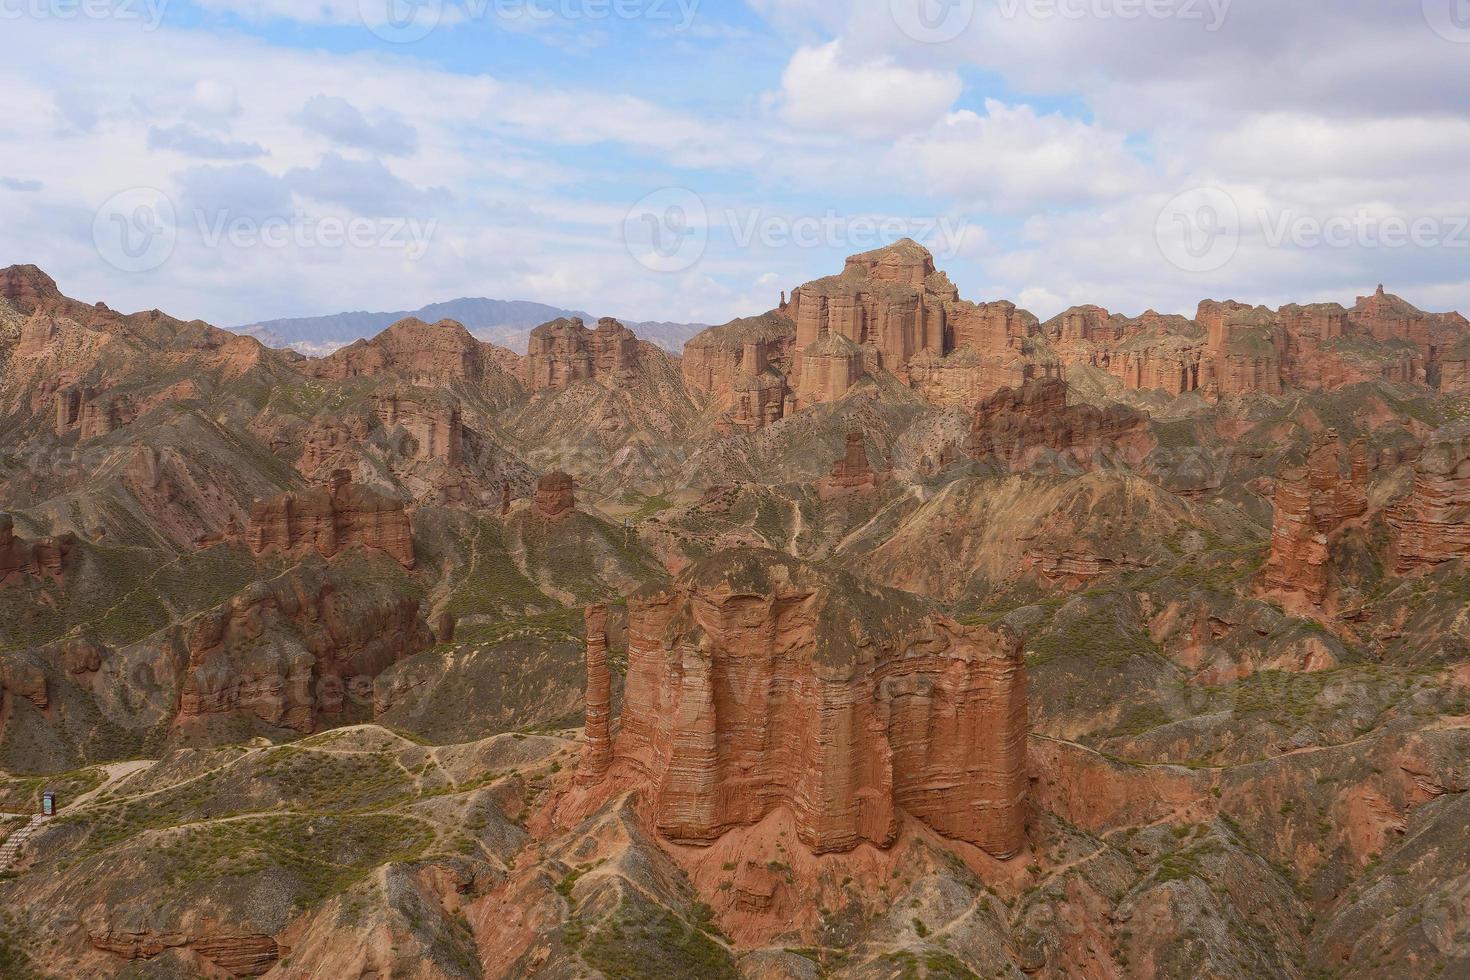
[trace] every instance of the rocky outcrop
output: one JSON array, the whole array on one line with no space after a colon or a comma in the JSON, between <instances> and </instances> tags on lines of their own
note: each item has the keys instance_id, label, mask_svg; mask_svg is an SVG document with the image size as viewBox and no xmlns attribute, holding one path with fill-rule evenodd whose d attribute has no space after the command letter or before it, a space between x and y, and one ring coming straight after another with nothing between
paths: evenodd
<instances>
[{"instance_id":1,"label":"rocky outcrop","mask_svg":"<svg viewBox=\"0 0 1470 980\"><path fill-rule=\"evenodd\" d=\"M72 431L78 431L82 440L94 438L108 434L135 420L138 413L128 395L112 395L81 386L72 386L56 392L56 417L55 432L61 437Z\"/></svg>"},{"instance_id":2,"label":"rocky outcrop","mask_svg":"<svg viewBox=\"0 0 1470 980\"><path fill-rule=\"evenodd\" d=\"M152 931L130 932L109 929L90 932L87 938L94 948L128 960L151 959L169 949L190 949L228 976L259 976L269 971L280 957L280 948L272 937L264 935L226 935L213 933L197 937L179 933L160 933Z\"/></svg>"},{"instance_id":3,"label":"rocky outcrop","mask_svg":"<svg viewBox=\"0 0 1470 980\"><path fill-rule=\"evenodd\" d=\"M12 516L0 510L0 586L22 576L56 580L63 580L67 559L77 544L75 536L68 533L31 542L15 536Z\"/></svg>"},{"instance_id":4,"label":"rocky outcrop","mask_svg":"<svg viewBox=\"0 0 1470 980\"><path fill-rule=\"evenodd\" d=\"M816 488L819 498L825 500L873 490L882 484L889 474L874 471L868 459L864 433L859 430L847 434L844 457L835 463L829 476L817 481Z\"/></svg>"},{"instance_id":5,"label":"rocky outcrop","mask_svg":"<svg viewBox=\"0 0 1470 980\"><path fill-rule=\"evenodd\" d=\"M858 345L843 334L832 332L823 324L817 340L800 351L801 379L796 405L799 409L835 400L840 397L865 374L863 352Z\"/></svg>"},{"instance_id":6,"label":"rocky outcrop","mask_svg":"<svg viewBox=\"0 0 1470 980\"><path fill-rule=\"evenodd\" d=\"M257 582L221 607L196 619L188 628L184 639L188 665L180 697L179 723L231 715L252 716L268 724L309 734L322 716L339 714L350 691L371 699L373 678L395 663L429 648L434 643L416 598L409 596L373 596L340 592L332 580L293 575L269 582Z\"/></svg>"},{"instance_id":7,"label":"rocky outcrop","mask_svg":"<svg viewBox=\"0 0 1470 980\"><path fill-rule=\"evenodd\" d=\"M1336 432L1328 430L1315 435L1306 466L1289 468L1278 475L1274 500L1271 547L1264 573L1266 588L1305 595L1312 603L1320 605L1328 595L1330 562L1329 536L1346 522L1363 515L1367 509L1366 485L1369 473L1366 444L1359 439L1345 454Z\"/></svg>"},{"instance_id":8,"label":"rocky outcrop","mask_svg":"<svg viewBox=\"0 0 1470 980\"><path fill-rule=\"evenodd\" d=\"M794 398L789 391L786 379L795 337L795 324L782 314L774 311L757 317L743 318L703 331L686 343L680 367L686 384L692 390L705 392L714 405L729 408L722 420L727 431L750 431L765 427L794 409Z\"/></svg>"},{"instance_id":9,"label":"rocky outcrop","mask_svg":"<svg viewBox=\"0 0 1470 980\"><path fill-rule=\"evenodd\" d=\"M1395 570L1402 575L1470 555L1470 425L1462 423L1435 433L1416 462L1413 487L1407 498L1389 510L1388 521L1395 533L1393 548Z\"/></svg>"},{"instance_id":10,"label":"rocky outcrop","mask_svg":"<svg viewBox=\"0 0 1470 980\"><path fill-rule=\"evenodd\" d=\"M1213 387L1216 393L1223 396L1250 393L1281 394L1283 387L1283 360L1287 344L1285 332L1274 313L1264 307L1251 307L1240 303L1206 301L1200 304L1196 320L1207 334L1208 354L1212 362Z\"/></svg>"},{"instance_id":11,"label":"rocky outcrop","mask_svg":"<svg viewBox=\"0 0 1470 980\"><path fill-rule=\"evenodd\" d=\"M5 707L4 696L27 699L38 708L44 710L48 707L49 701L45 673L40 667L16 657L0 656L0 710Z\"/></svg>"},{"instance_id":12,"label":"rocky outcrop","mask_svg":"<svg viewBox=\"0 0 1470 980\"><path fill-rule=\"evenodd\" d=\"M351 472L337 469L324 487L289 492L267 500L256 501L252 506L246 533L246 543L254 555L294 554L311 549L328 559L355 545L383 551L407 568L415 567L411 523L402 501L384 497L365 487L351 483Z\"/></svg>"},{"instance_id":13,"label":"rocky outcrop","mask_svg":"<svg viewBox=\"0 0 1470 980\"><path fill-rule=\"evenodd\" d=\"M925 601L768 550L727 550L692 566L669 586L647 588L629 599L629 658L621 725L614 744L613 774L646 784L656 828L671 840L708 845L733 828L754 824L779 807L793 812L799 840L815 852L848 851L865 842L884 847L894 840L899 807L944 836L966 841L1004 858L1024 846L1026 702L1024 672L1017 640L979 627L963 627L934 613Z\"/></svg>"},{"instance_id":14,"label":"rocky outcrop","mask_svg":"<svg viewBox=\"0 0 1470 980\"><path fill-rule=\"evenodd\" d=\"M1066 454L1082 465L1091 465L1095 459L1114 456L1139 461L1153 445L1144 415L1119 404L1102 409L1086 404L1068 405L1068 385L1059 379L1047 379L1029 383L1019 389L1003 389L977 405L964 451L974 459L996 458L1015 470L1025 469L1044 451Z\"/></svg>"},{"instance_id":15,"label":"rocky outcrop","mask_svg":"<svg viewBox=\"0 0 1470 980\"><path fill-rule=\"evenodd\" d=\"M534 513L539 517L546 520L557 520L575 511L574 482L571 476L561 471L555 471L541 477L538 481L533 506Z\"/></svg>"},{"instance_id":16,"label":"rocky outcrop","mask_svg":"<svg viewBox=\"0 0 1470 980\"><path fill-rule=\"evenodd\" d=\"M414 384L436 385L460 381L503 384L510 382L505 368L507 352L476 340L461 324L447 319L431 325L411 317L393 324L373 338L360 340L315 363L314 372L317 377L332 380L391 375Z\"/></svg>"},{"instance_id":17,"label":"rocky outcrop","mask_svg":"<svg viewBox=\"0 0 1470 980\"><path fill-rule=\"evenodd\" d=\"M607 661L608 649L608 611L605 605L589 605L585 612L586 638L586 679L584 742L577 778L581 784L594 784L605 778L611 766L612 752L610 733L611 677Z\"/></svg>"},{"instance_id":18,"label":"rocky outcrop","mask_svg":"<svg viewBox=\"0 0 1470 980\"><path fill-rule=\"evenodd\" d=\"M373 412L379 423L389 430L401 430L407 438L398 440L397 444L404 454L418 460L435 461L456 467L464 461L463 432L460 409L454 400L433 397L423 392L391 392L374 398Z\"/></svg>"},{"instance_id":19,"label":"rocky outcrop","mask_svg":"<svg viewBox=\"0 0 1470 980\"><path fill-rule=\"evenodd\" d=\"M588 330L580 318L562 318L540 325L531 332L525 364L527 386L533 391L564 388L578 381L600 380L607 384L628 380L638 371L640 356L640 345L635 333L613 318L601 318L594 329Z\"/></svg>"}]
</instances>

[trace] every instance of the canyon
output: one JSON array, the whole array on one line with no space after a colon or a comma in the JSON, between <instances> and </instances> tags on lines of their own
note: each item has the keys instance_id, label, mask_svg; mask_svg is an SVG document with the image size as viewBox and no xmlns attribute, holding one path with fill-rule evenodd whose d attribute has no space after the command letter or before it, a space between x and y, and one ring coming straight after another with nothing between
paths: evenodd
<instances>
[{"instance_id":1,"label":"canyon","mask_svg":"<svg viewBox=\"0 0 1470 980\"><path fill-rule=\"evenodd\" d=\"M524 356L482 341L456 322L409 318L319 359L200 323L73 300L33 265L0 270L0 838L21 841L0 881L0 973L19 963L32 975L761 978L1451 976L1463 971L1464 819L1470 710L1470 421L1470 321L1421 310L1381 286L1347 302L1276 306L1206 298L1185 315L1078 305L1046 320L1001 297L965 298L924 247L904 239L781 292L773 308L705 329L672 355L617 320L555 319L534 329ZM19 839L18 829L49 787L62 811Z\"/></svg>"}]
</instances>

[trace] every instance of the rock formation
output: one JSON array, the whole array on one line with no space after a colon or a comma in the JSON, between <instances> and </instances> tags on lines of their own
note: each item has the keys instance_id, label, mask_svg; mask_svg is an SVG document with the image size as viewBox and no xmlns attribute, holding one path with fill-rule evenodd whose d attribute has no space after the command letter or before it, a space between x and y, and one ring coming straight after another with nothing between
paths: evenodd
<instances>
[{"instance_id":1,"label":"rock formation","mask_svg":"<svg viewBox=\"0 0 1470 980\"><path fill-rule=\"evenodd\" d=\"M647 783L656 828L674 841L708 844L735 827L754 824L780 806L793 811L799 839L816 853L850 850L865 841L883 847L894 840L898 807L942 835L975 844L1000 857L1012 855L1024 845L1026 703L1024 673L1018 642L980 627L963 627L932 612L924 601L774 552L737 548L693 565L668 587L649 587L629 599L629 659L621 726L614 744L614 771Z\"/></svg>"},{"instance_id":2,"label":"rock formation","mask_svg":"<svg viewBox=\"0 0 1470 980\"><path fill-rule=\"evenodd\" d=\"M881 484L887 474L875 472L868 461L864 432L854 431L847 435L844 457L834 464L829 476L817 481L816 487L819 498L826 500L875 489Z\"/></svg>"},{"instance_id":3,"label":"rock formation","mask_svg":"<svg viewBox=\"0 0 1470 980\"><path fill-rule=\"evenodd\" d=\"M459 323L447 320L431 325L411 317L392 325L373 338L356 341L316 363L315 372L319 378L338 380L364 376L396 375L411 383L426 384L481 380L490 372L500 373L489 346L478 341Z\"/></svg>"},{"instance_id":4,"label":"rock formation","mask_svg":"<svg viewBox=\"0 0 1470 980\"><path fill-rule=\"evenodd\" d=\"M588 330L580 318L562 318L540 325L531 332L526 359L526 382L531 391L564 388L578 381L600 379L606 384L630 378L638 370L640 354L638 337L616 319L602 317L593 330Z\"/></svg>"},{"instance_id":5,"label":"rock formation","mask_svg":"<svg viewBox=\"0 0 1470 980\"><path fill-rule=\"evenodd\" d=\"M81 439L85 440L105 435L133 421L138 413L127 395L112 396L84 386L72 386L56 392L56 434L61 437L74 430L79 431Z\"/></svg>"},{"instance_id":6,"label":"rock formation","mask_svg":"<svg viewBox=\"0 0 1470 980\"><path fill-rule=\"evenodd\" d=\"M795 324L782 314L774 311L757 317L743 318L703 331L685 344L681 369L687 387L709 394L712 404L729 409L727 419L730 430L748 431L763 427L786 415L789 390L786 379L795 337Z\"/></svg>"},{"instance_id":7,"label":"rock formation","mask_svg":"<svg viewBox=\"0 0 1470 980\"><path fill-rule=\"evenodd\" d=\"M30 542L17 537L14 532L13 519L10 514L0 511L0 586L21 575L59 580L64 576L66 561L76 544L75 535L67 534Z\"/></svg>"},{"instance_id":8,"label":"rock formation","mask_svg":"<svg viewBox=\"0 0 1470 980\"><path fill-rule=\"evenodd\" d=\"M1288 468L1277 477L1274 501L1271 547L1265 570L1266 588L1304 594L1312 603L1320 605L1327 596L1330 559L1329 536L1346 522L1361 516L1367 511L1366 482L1369 475L1366 444L1359 439L1345 455L1336 432L1328 430L1315 435L1305 467Z\"/></svg>"},{"instance_id":9,"label":"rock formation","mask_svg":"<svg viewBox=\"0 0 1470 980\"><path fill-rule=\"evenodd\" d=\"M417 459L437 461L450 466L457 466L463 462L463 428L459 406L452 400L430 398L425 393L409 392L392 392L374 398L373 410L378 421L388 429L402 429L409 439L399 442L405 454Z\"/></svg>"},{"instance_id":10,"label":"rock formation","mask_svg":"<svg viewBox=\"0 0 1470 980\"><path fill-rule=\"evenodd\" d=\"M365 487L352 483L350 471L336 470L325 487L289 492L271 499L256 501L251 507L246 536L247 547L257 556L281 553L291 554L310 549L329 559L355 544L383 551L407 568L415 567L411 523L402 501L384 497Z\"/></svg>"},{"instance_id":11,"label":"rock formation","mask_svg":"<svg viewBox=\"0 0 1470 980\"><path fill-rule=\"evenodd\" d=\"M555 471L541 477L538 481L533 506L534 513L543 519L555 520L573 512L575 507L574 492L574 482L571 476L561 471Z\"/></svg>"},{"instance_id":12,"label":"rock formation","mask_svg":"<svg viewBox=\"0 0 1470 980\"><path fill-rule=\"evenodd\" d=\"M1047 379L1029 383L1018 389L1003 389L977 405L964 451L974 459L996 458L1015 469L1026 469L1039 453L1046 450L1070 455L1077 462L1087 465L1100 456L1141 459L1152 446L1144 416L1126 407L1114 405L1102 410L1088 404L1068 405L1068 384L1058 379Z\"/></svg>"},{"instance_id":13,"label":"rock formation","mask_svg":"<svg viewBox=\"0 0 1470 980\"><path fill-rule=\"evenodd\" d=\"M1389 511L1388 522L1397 535L1394 543L1395 569L1400 575L1470 555L1470 425L1461 423L1435 432L1415 464L1413 489L1406 498Z\"/></svg>"},{"instance_id":14,"label":"rock formation","mask_svg":"<svg viewBox=\"0 0 1470 980\"><path fill-rule=\"evenodd\" d=\"M608 774L612 759L610 731L611 676L607 661L608 647L608 611L605 605L589 605L585 611L586 637L586 656L585 739L577 778L580 783L591 784L601 781Z\"/></svg>"},{"instance_id":15,"label":"rock formation","mask_svg":"<svg viewBox=\"0 0 1470 980\"><path fill-rule=\"evenodd\" d=\"M313 731L321 714L337 715L354 680L371 696L371 680L394 663L431 647L433 640L416 598L409 596L377 597L340 593L330 579L314 580L294 575L268 582L257 582L220 608L198 618L186 631L188 667L180 702L179 722L229 715L253 716L269 724L306 733Z\"/></svg>"}]
</instances>

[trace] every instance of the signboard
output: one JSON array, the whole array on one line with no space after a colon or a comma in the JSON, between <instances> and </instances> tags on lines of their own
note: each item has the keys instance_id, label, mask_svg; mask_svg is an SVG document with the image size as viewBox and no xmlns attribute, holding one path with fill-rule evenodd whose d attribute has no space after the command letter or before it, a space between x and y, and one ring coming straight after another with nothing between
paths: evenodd
<instances>
[{"instance_id":1,"label":"signboard","mask_svg":"<svg viewBox=\"0 0 1470 980\"><path fill-rule=\"evenodd\" d=\"M56 796L55 791L48 791L43 792L42 803L42 814L48 817L53 816L55 812L55 800Z\"/></svg>"}]
</instances>

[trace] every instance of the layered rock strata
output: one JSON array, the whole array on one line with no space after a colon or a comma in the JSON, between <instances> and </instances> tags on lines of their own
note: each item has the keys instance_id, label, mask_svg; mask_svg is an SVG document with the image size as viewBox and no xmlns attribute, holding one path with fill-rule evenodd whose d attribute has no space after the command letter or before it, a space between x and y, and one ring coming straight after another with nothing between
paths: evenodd
<instances>
[{"instance_id":1,"label":"layered rock strata","mask_svg":"<svg viewBox=\"0 0 1470 980\"><path fill-rule=\"evenodd\" d=\"M864 842L884 847L894 840L899 807L942 835L975 844L1000 857L1011 855L1024 845L1026 703L1024 669L1017 640L979 627L963 627L933 612L926 601L771 551L740 549L722 552L691 567L669 586L645 588L629 600L629 658L621 726L613 746L613 772L646 784L658 831L675 841L704 844L783 807L793 812L799 839L815 852L848 851Z\"/></svg>"},{"instance_id":2,"label":"layered rock strata","mask_svg":"<svg viewBox=\"0 0 1470 980\"><path fill-rule=\"evenodd\" d=\"M67 560L76 544L75 535L67 534L28 542L14 534L13 518L8 513L0 512L0 585L23 576L62 580Z\"/></svg>"},{"instance_id":3,"label":"layered rock strata","mask_svg":"<svg viewBox=\"0 0 1470 980\"><path fill-rule=\"evenodd\" d=\"M844 457L834 464L829 476L817 481L816 488L820 499L830 499L876 489L884 480L886 474L875 471L868 460L864 432L854 431L847 435Z\"/></svg>"},{"instance_id":4,"label":"layered rock strata","mask_svg":"<svg viewBox=\"0 0 1470 980\"><path fill-rule=\"evenodd\" d=\"M585 611L586 649L585 739L577 779L581 784L593 784L603 779L610 769L612 758L610 730L611 677L607 659L608 651L608 610L604 604L589 605Z\"/></svg>"},{"instance_id":5,"label":"layered rock strata","mask_svg":"<svg viewBox=\"0 0 1470 980\"><path fill-rule=\"evenodd\" d=\"M1329 430L1315 435L1305 466L1288 468L1277 477L1274 500L1271 546L1265 571L1266 588L1302 594L1315 604L1321 604L1328 595L1330 559L1329 536L1346 522L1363 515L1367 509L1366 484L1370 473L1366 444L1360 439L1344 454L1337 433Z\"/></svg>"},{"instance_id":6,"label":"layered rock strata","mask_svg":"<svg viewBox=\"0 0 1470 980\"><path fill-rule=\"evenodd\" d=\"M313 550L327 559L354 545L383 551L407 568L415 567L411 523L403 502L379 495L368 488L351 482L351 474L345 470L334 471L326 486L288 493L252 504L245 540L252 553L257 556Z\"/></svg>"},{"instance_id":7,"label":"layered rock strata","mask_svg":"<svg viewBox=\"0 0 1470 980\"><path fill-rule=\"evenodd\" d=\"M371 679L398 661L427 649L434 643L417 598L408 596L376 597L341 594L330 580L313 581L298 575L256 583L220 608L198 618L186 631L187 665L180 702L179 722L224 715L253 716L266 723L306 733L313 731L321 714L339 714L354 683L371 696Z\"/></svg>"},{"instance_id":8,"label":"layered rock strata","mask_svg":"<svg viewBox=\"0 0 1470 980\"><path fill-rule=\"evenodd\" d=\"M1435 433L1415 463L1414 484L1408 497L1390 510L1387 520L1396 534L1394 546L1396 572L1408 573L1470 555L1470 426L1463 423Z\"/></svg>"},{"instance_id":9,"label":"layered rock strata","mask_svg":"<svg viewBox=\"0 0 1470 980\"><path fill-rule=\"evenodd\" d=\"M600 379L607 383L630 379L637 372L640 357L639 342L635 334L620 322L611 318L601 318L594 329L589 330L580 318L562 318L539 326L531 332L525 364L527 386L533 391L564 388L578 381Z\"/></svg>"},{"instance_id":10,"label":"layered rock strata","mask_svg":"<svg viewBox=\"0 0 1470 980\"><path fill-rule=\"evenodd\" d=\"M996 458L1014 469L1025 469L1041 451L1066 453L1080 463L1090 464L1095 457L1116 454L1140 458L1152 446L1145 417L1128 407L1115 405L1102 409L1088 404L1068 405L1068 385L1060 379L1045 379L1026 384L1018 389L1003 389L977 405L964 451L973 459Z\"/></svg>"},{"instance_id":11,"label":"layered rock strata","mask_svg":"<svg viewBox=\"0 0 1470 980\"><path fill-rule=\"evenodd\" d=\"M542 519L555 520L573 512L575 508L574 489L574 482L571 476L561 471L555 471L541 477L538 481L533 504L533 512Z\"/></svg>"}]
</instances>

